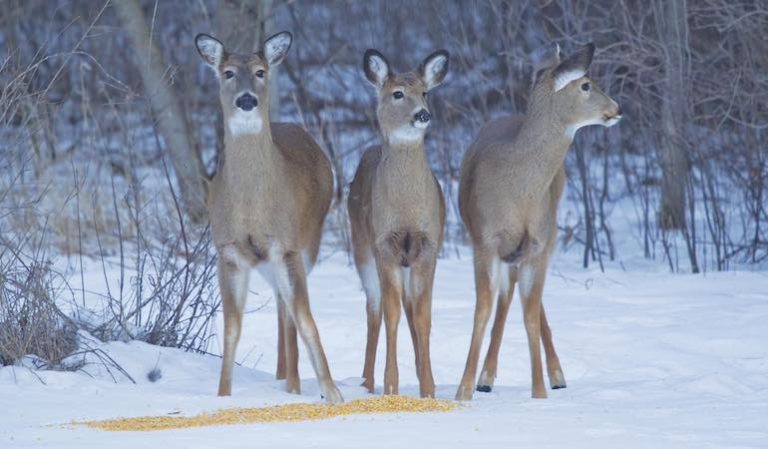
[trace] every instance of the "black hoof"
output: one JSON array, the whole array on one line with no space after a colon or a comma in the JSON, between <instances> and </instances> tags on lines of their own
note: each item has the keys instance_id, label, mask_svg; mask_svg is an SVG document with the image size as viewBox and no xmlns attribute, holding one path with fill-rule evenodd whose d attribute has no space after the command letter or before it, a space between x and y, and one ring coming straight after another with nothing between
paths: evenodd
<instances>
[{"instance_id":1,"label":"black hoof","mask_svg":"<svg viewBox=\"0 0 768 449\"><path fill-rule=\"evenodd\" d=\"M566 385L564 384L560 385L553 385L552 388L553 390L564 389L566 388Z\"/></svg>"},{"instance_id":2,"label":"black hoof","mask_svg":"<svg viewBox=\"0 0 768 449\"><path fill-rule=\"evenodd\" d=\"M480 392L489 393L492 391L492 386L490 385L477 385L476 387L476 391Z\"/></svg>"}]
</instances>

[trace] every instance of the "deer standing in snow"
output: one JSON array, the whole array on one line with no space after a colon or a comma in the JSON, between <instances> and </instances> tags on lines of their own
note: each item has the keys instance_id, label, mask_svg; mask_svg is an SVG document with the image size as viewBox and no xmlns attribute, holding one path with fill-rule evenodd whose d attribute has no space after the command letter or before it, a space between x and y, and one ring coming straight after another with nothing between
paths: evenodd
<instances>
[{"instance_id":1,"label":"deer standing in snow","mask_svg":"<svg viewBox=\"0 0 768 449\"><path fill-rule=\"evenodd\" d=\"M502 117L485 125L466 153L461 167L459 201L460 213L471 237L473 247L476 299L473 333L464 373L456 395L456 400L468 400L472 398L483 335L491 313L493 296L498 294L498 304L488 353L476 389L490 392L496 376L498 353L515 282L519 285L531 361L532 393L533 398L546 398L540 351L540 340L544 347L550 384L553 389L564 388L566 384L542 304L542 294L548 261L556 241L556 214L565 179L564 158L577 130L588 125L612 126L621 119L620 106L600 90L586 74L595 50L594 44L589 44L561 62L558 53L548 66L537 72L526 116Z\"/></svg>"},{"instance_id":2,"label":"deer standing in snow","mask_svg":"<svg viewBox=\"0 0 768 449\"><path fill-rule=\"evenodd\" d=\"M324 219L332 201L333 179L330 161L310 135L297 124L271 123L269 117L268 79L270 70L283 60L292 43L292 34L282 31L266 40L261 51L248 55L230 54L218 40L203 34L196 36L196 46L203 59L215 72L220 86L220 99L224 117L225 141L223 156L210 188L208 206L213 240L219 257L218 276L224 311L224 352L218 394L230 396L235 350L239 340L251 269L255 266L276 292L278 308L278 361L277 378L286 378L286 390L299 394L297 330L307 348L325 400L330 403L343 402L342 396L333 382L317 328L310 310L306 278L317 258Z\"/></svg>"},{"instance_id":3,"label":"deer standing in snow","mask_svg":"<svg viewBox=\"0 0 768 449\"><path fill-rule=\"evenodd\" d=\"M447 74L449 55L443 50L434 52L413 72L394 74L384 56L374 49L365 52L363 65L365 76L376 89L378 101L376 112L383 144L368 149L363 156L351 185L348 202L355 263L363 284L367 299L368 336L363 374L365 387L373 393L375 359L383 311L387 342L384 394L399 394L396 340L402 300L413 343L421 397L434 397L434 383L430 361L430 343L432 288L437 256L442 242L445 217L445 206L441 188L430 169L424 147L424 136L431 118L426 100L427 92L441 83Z\"/></svg>"}]
</instances>

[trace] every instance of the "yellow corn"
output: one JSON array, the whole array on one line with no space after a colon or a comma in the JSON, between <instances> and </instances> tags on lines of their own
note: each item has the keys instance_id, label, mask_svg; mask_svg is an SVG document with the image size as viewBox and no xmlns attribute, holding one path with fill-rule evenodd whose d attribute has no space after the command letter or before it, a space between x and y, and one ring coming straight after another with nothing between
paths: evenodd
<instances>
[{"instance_id":1,"label":"yellow corn","mask_svg":"<svg viewBox=\"0 0 768 449\"><path fill-rule=\"evenodd\" d=\"M410 412L445 412L453 410L457 404L451 401L434 399L422 399L393 395L386 395L352 401L336 405L328 405L316 403L298 403L252 408L231 408L190 416L154 416L123 418L75 423L108 431L149 431L217 425L221 425L329 419L334 417L355 414Z\"/></svg>"}]
</instances>

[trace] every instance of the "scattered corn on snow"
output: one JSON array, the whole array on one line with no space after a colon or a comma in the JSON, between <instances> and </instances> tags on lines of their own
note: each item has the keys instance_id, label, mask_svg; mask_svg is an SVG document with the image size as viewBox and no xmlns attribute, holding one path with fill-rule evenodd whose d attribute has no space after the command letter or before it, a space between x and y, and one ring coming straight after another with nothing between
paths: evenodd
<instances>
[{"instance_id":1,"label":"scattered corn on snow","mask_svg":"<svg viewBox=\"0 0 768 449\"><path fill-rule=\"evenodd\" d=\"M324 413L379 401L409 401L419 395L412 345L405 317L401 318L398 340L400 392L404 397L381 398L386 346L382 331L375 374L376 396L360 387L366 337L365 301L357 276L344 254L326 255L309 276L310 302L332 373L347 403L338 408L325 407L305 349L300 343L301 396L284 392L284 381L275 381L277 322L272 292L255 271L252 278L231 397L216 397L220 358L135 342L112 342L98 346L138 382L134 385L112 367L111 374L94 358L78 372L31 371L20 367L0 367L0 449L54 448L101 449L209 449L331 447L335 449L453 448L684 449L768 449L768 275L764 272L710 273L703 275L669 274L666 267L632 259L609 264L604 275L598 268L582 269L580 255L557 252L548 274L544 302L569 388L549 392L546 400L531 400L528 347L517 296L509 313L499 360L498 376L492 393L476 393L473 401L449 413L350 413L331 419L177 428L156 432L114 432L69 423L142 416L171 418L208 420L219 410L225 410L217 419L247 419L239 409L274 405L318 410ZM438 260L434 294L431 352L437 399L452 400L464 368L474 317L474 286L471 252ZM86 300L97 308L105 288L101 263L86 261ZM107 267L106 278L119 283L120 269ZM146 375L157 366L163 375L153 383ZM220 342L213 338L209 351L220 352ZM633 244L629 237L618 244ZM221 316L216 323L221 336Z\"/></svg>"},{"instance_id":2,"label":"scattered corn on snow","mask_svg":"<svg viewBox=\"0 0 768 449\"><path fill-rule=\"evenodd\" d=\"M457 404L451 401L435 399L424 399L393 395L388 395L364 399L360 399L337 405L328 405L317 403L299 403L253 408L229 408L210 413L204 413L193 416L152 416L103 420L82 422L83 425L109 431L150 431L204 426L293 421L318 420L353 414L392 413L404 412L413 413L436 412L445 412L453 410Z\"/></svg>"}]
</instances>

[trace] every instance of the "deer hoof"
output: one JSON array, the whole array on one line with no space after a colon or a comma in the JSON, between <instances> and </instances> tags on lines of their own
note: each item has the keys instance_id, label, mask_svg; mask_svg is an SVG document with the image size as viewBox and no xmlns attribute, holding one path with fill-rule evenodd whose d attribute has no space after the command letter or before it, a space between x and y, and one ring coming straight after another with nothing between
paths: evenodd
<instances>
[{"instance_id":1,"label":"deer hoof","mask_svg":"<svg viewBox=\"0 0 768 449\"><path fill-rule=\"evenodd\" d=\"M550 382L551 387L553 390L566 388L566 382L563 374L561 370L558 370L549 376Z\"/></svg>"},{"instance_id":2,"label":"deer hoof","mask_svg":"<svg viewBox=\"0 0 768 449\"><path fill-rule=\"evenodd\" d=\"M320 397L329 405L340 404L344 402L343 398L340 392L337 387L333 386L324 394Z\"/></svg>"},{"instance_id":3,"label":"deer hoof","mask_svg":"<svg viewBox=\"0 0 768 449\"><path fill-rule=\"evenodd\" d=\"M469 388L462 387L460 386L456 394L455 399L458 401L469 401L472 399L473 393L471 387Z\"/></svg>"}]
</instances>

